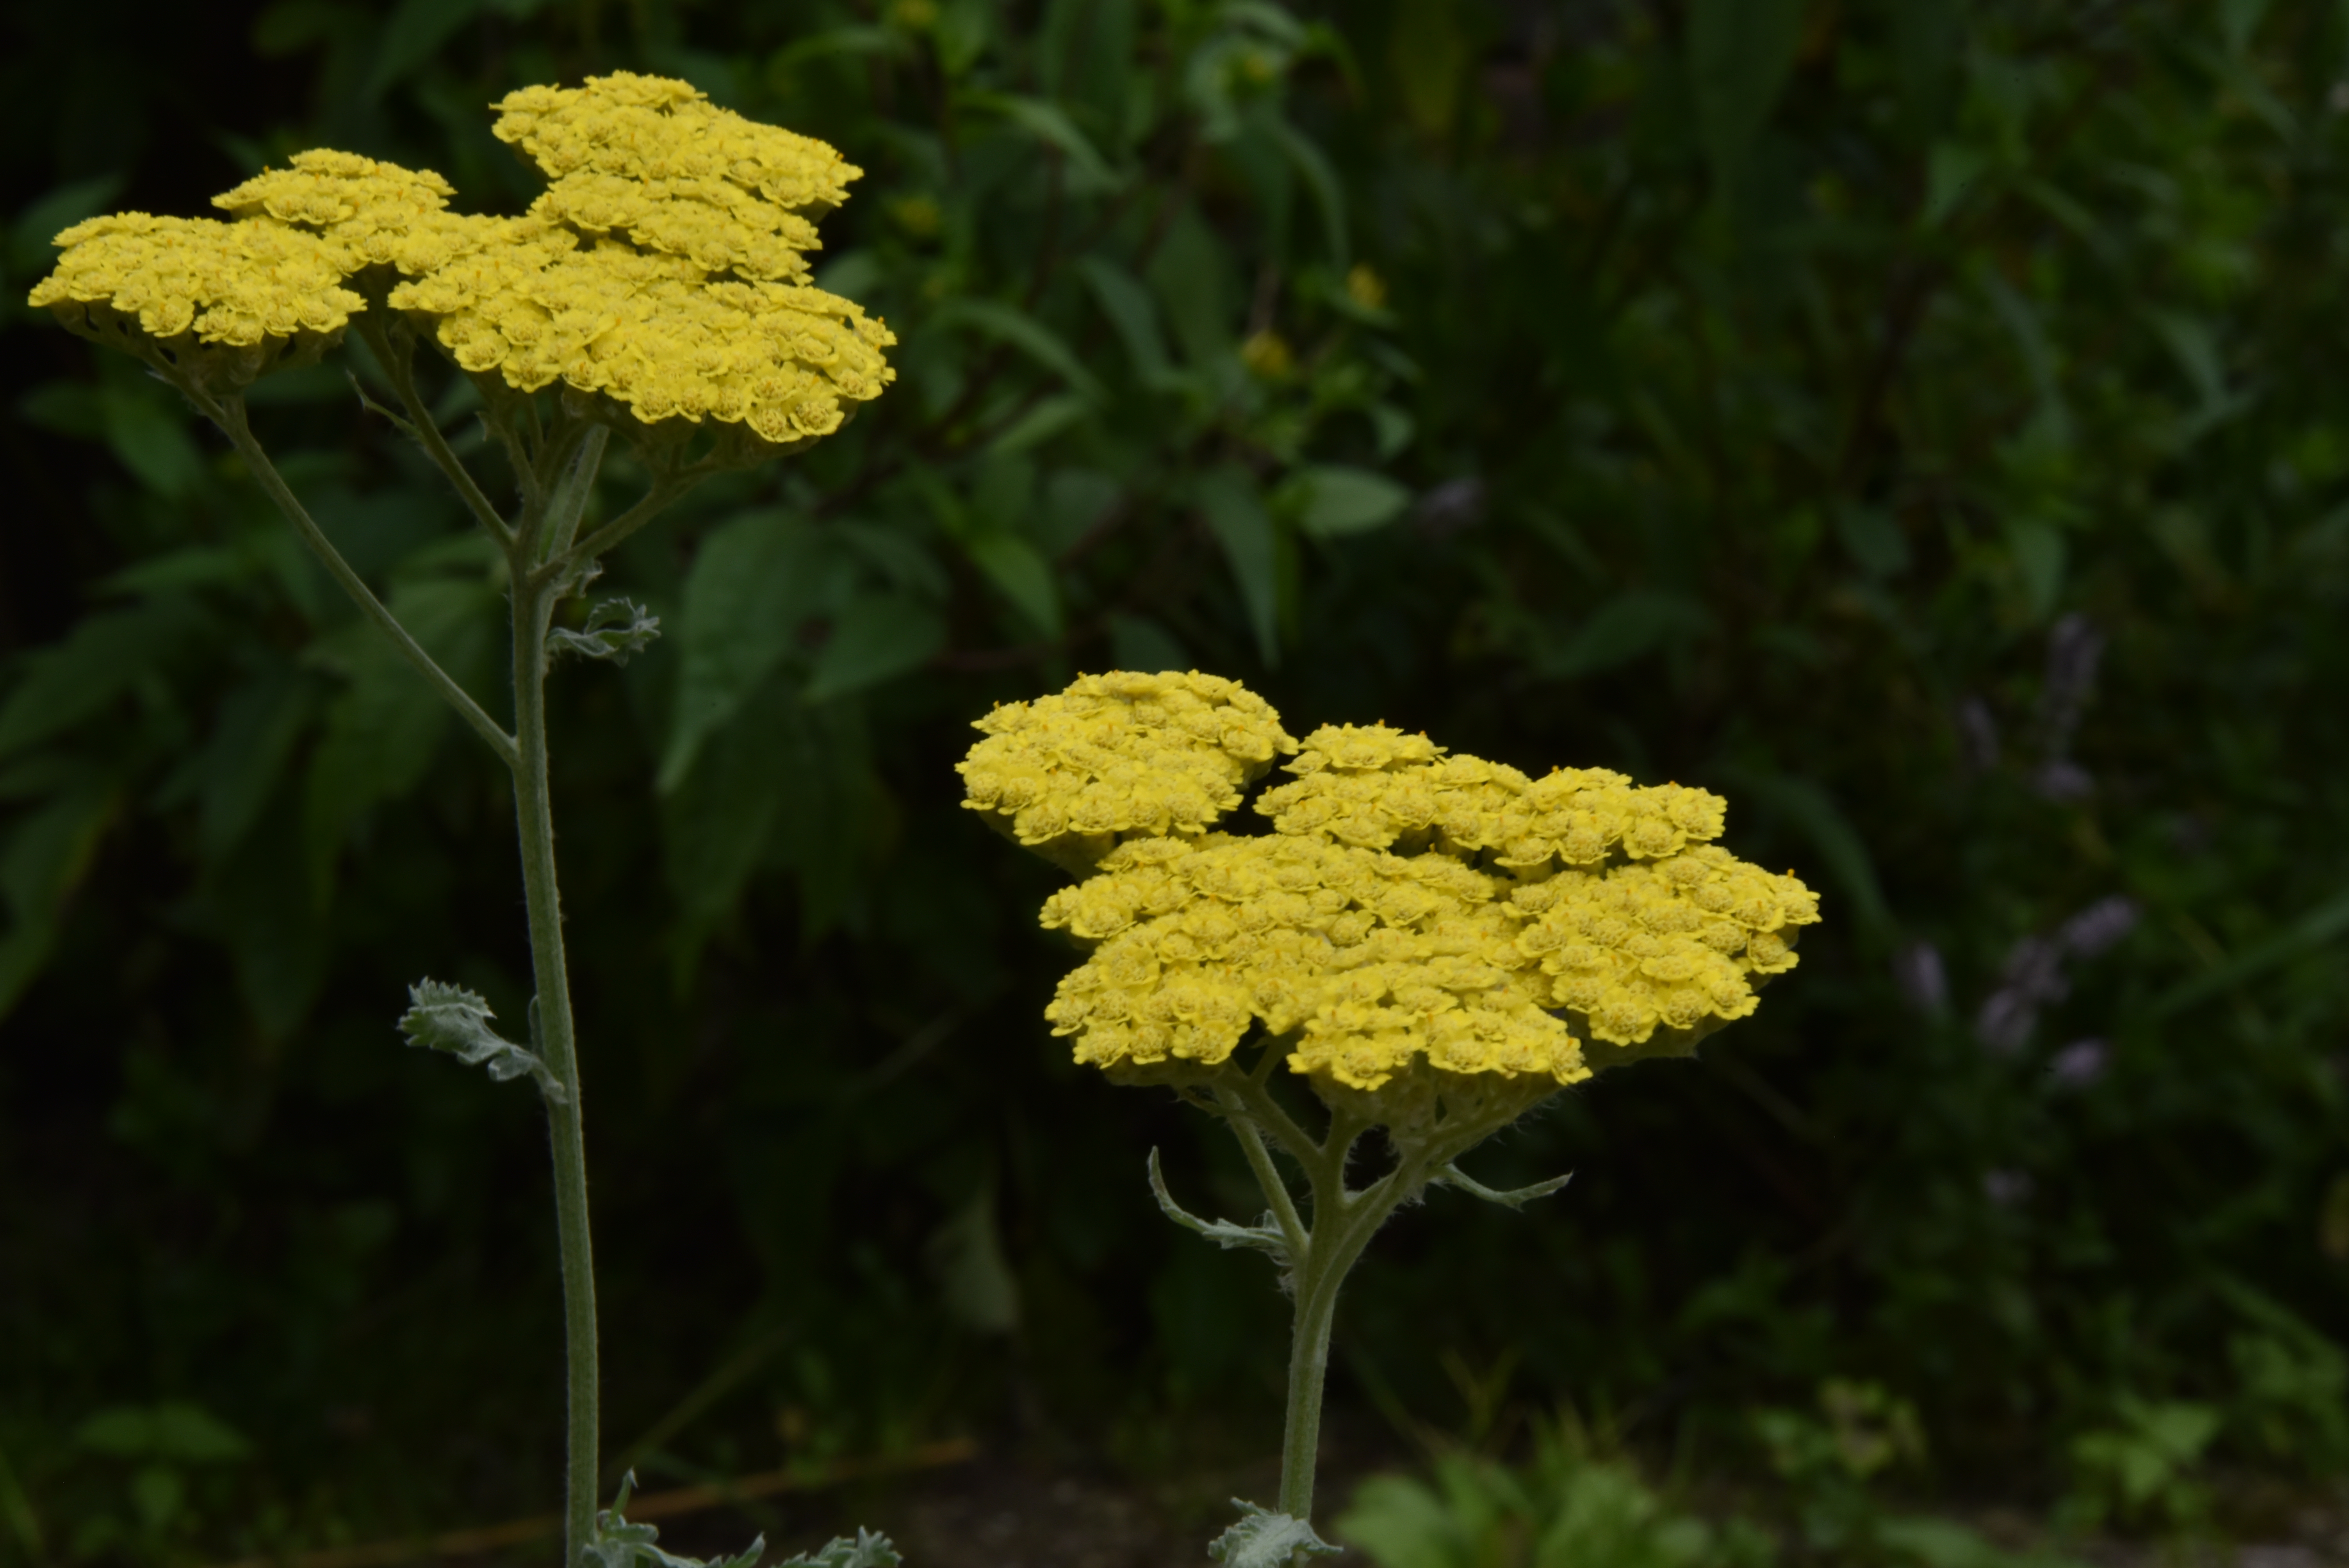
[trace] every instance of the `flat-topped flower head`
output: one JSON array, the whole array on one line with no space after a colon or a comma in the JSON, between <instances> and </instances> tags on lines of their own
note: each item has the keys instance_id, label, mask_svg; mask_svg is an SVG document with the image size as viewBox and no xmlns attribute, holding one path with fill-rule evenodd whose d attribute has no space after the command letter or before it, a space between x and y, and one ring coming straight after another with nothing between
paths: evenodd
<instances>
[{"instance_id":1,"label":"flat-topped flower head","mask_svg":"<svg viewBox=\"0 0 2349 1568\"><path fill-rule=\"evenodd\" d=\"M55 238L63 252L54 271L32 290L27 303L47 308L70 330L211 384L239 387L265 371L311 360L338 338L353 312L365 308L361 296L341 286L343 273L331 248L313 234L274 224L232 223L129 212L96 218L68 228Z\"/></svg>"},{"instance_id":2,"label":"flat-topped flower head","mask_svg":"<svg viewBox=\"0 0 2349 1568\"><path fill-rule=\"evenodd\" d=\"M1232 681L1199 673L1113 673L1081 676L1060 695L999 706L973 726L987 735L957 767L966 779L967 807L982 812L1022 844L1081 868L1108 851L1119 838L1198 834L1239 803L1239 789L1268 769L1275 757L1297 749L1268 704Z\"/></svg>"},{"instance_id":3,"label":"flat-topped flower head","mask_svg":"<svg viewBox=\"0 0 2349 1568\"><path fill-rule=\"evenodd\" d=\"M838 204L857 170L826 145L718 109L687 83L616 72L574 89L533 87L508 96L494 129L554 180L523 219L476 219L431 230L448 253L391 292L389 304L424 321L440 345L466 370L526 394L560 384L585 410L603 410L624 434L674 441L713 421L753 459L830 435L895 378L882 352L895 337L854 302L807 285L802 253L817 245L811 217Z\"/></svg>"},{"instance_id":4,"label":"flat-topped flower head","mask_svg":"<svg viewBox=\"0 0 2349 1568\"><path fill-rule=\"evenodd\" d=\"M1505 1119L1596 1069L1648 1056L1688 1053L1703 1035L1755 1009L1754 986L1793 966L1795 928L1817 921L1817 898L1793 876L1770 876L1707 841L1724 825L1720 798L1678 785L1641 788L1606 769L1562 769L1538 779L1384 726L1327 726L1291 744L1269 720L1241 747L1219 739L1219 722L1168 697L1210 677L1088 676L1060 696L996 708L962 768L974 806L1083 879L1047 900L1040 920L1090 949L1046 1011L1057 1035L1073 1037L1076 1058L1131 1079L1179 1078L1217 1068L1258 1026L1322 1097L1407 1139L1488 1115ZM1276 831L1260 837L1202 831L1279 750L1296 753L1285 769L1298 777L1257 799ZM1191 800L1187 812L1136 811L1132 801ZM1240 709L1244 688L1216 681L1214 697Z\"/></svg>"},{"instance_id":5,"label":"flat-topped flower head","mask_svg":"<svg viewBox=\"0 0 2349 1568\"><path fill-rule=\"evenodd\" d=\"M453 189L442 176L337 150L320 149L295 153L285 170L268 170L212 200L234 218L271 221L320 236L347 276L378 265L411 276L444 263L458 249L473 220L446 211Z\"/></svg>"},{"instance_id":6,"label":"flat-topped flower head","mask_svg":"<svg viewBox=\"0 0 2349 1568\"><path fill-rule=\"evenodd\" d=\"M821 248L812 220L845 201L847 184L863 172L819 140L754 122L715 106L687 82L620 72L588 79L580 89L529 87L502 100L494 134L519 148L552 181L533 210L592 234L617 233L642 247L689 257L707 271L731 271L746 279L791 282L806 276L802 253Z\"/></svg>"}]
</instances>

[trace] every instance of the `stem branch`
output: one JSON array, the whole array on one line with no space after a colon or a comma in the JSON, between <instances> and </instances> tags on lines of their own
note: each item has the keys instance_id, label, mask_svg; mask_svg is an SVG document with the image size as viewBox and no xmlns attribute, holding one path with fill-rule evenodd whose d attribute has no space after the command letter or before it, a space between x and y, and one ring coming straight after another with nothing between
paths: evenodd
<instances>
[{"instance_id":1,"label":"stem branch","mask_svg":"<svg viewBox=\"0 0 2349 1568\"><path fill-rule=\"evenodd\" d=\"M250 430L244 403L239 396L204 398L200 405L228 437L257 481L363 614L383 631L406 659L414 665L510 769L520 767L516 738L504 731L413 637L366 584L298 500Z\"/></svg>"}]
</instances>

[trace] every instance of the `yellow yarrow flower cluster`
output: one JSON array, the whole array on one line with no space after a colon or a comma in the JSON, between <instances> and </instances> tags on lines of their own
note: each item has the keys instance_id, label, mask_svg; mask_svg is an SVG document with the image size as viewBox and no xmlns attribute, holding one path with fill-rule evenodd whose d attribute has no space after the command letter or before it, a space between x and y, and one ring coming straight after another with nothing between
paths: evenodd
<instances>
[{"instance_id":1,"label":"yellow yarrow flower cluster","mask_svg":"<svg viewBox=\"0 0 2349 1568\"><path fill-rule=\"evenodd\" d=\"M319 235L346 277L373 266L392 265L402 274L415 275L442 265L461 247L477 221L445 211L454 188L440 175L332 150L312 150L293 154L288 170L269 170L213 199L213 204L238 219L271 222Z\"/></svg>"},{"instance_id":2,"label":"yellow yarrow flower cluster","mask_svg":"<svg viewBox=\"0 0 2349 1568\"><path fill-rule=\"evenodd\" d=\"M1297 750L1269 705L1235 682L1197 673L1113 674L1081 676L1060 695L999 706L974 725L987 735L957 767L965 778L968 806L1041 852L1087 862L1106 852L1120 835L1197 835L1240 802L1239 789L1268 769L1275 756Z\"/></svg>"},{"instance_id":3,"label":"yellow yarrow flower cluster","mask_svg":"<svg viewBox=\"0 0 2349 1568\"><path fill-rule=\"evenodd\" d=\"M1098 813L1086 879L1047 901L1041 921L1092 948L1046 1010L1057 1034L1075 1037L1076 1059L1114 1069L1221 1064L1255 1025L1290 1042L1288 1064L1328 1095L1372 1096L1378 1108L1424 1119L1429 1085L1491 1075L1537 1095L1640 1055L1685 1054L1704 1033L1754 1011L1755 985L1793 966L1795 928L1818 920L1816 896L1792 876L1771 876L1708 842L1724 825L1720 798L1674 785L1641 788L1609 770L1560 769L1539 780L1382 726L1327 727L1309 735L1287 768L1299 777L1257 799L1273 836L1195 835L1213 814ZM1196 719L1195 748L1163 753L1167 723L1133 724L1121 704L1213 677L1120 674L1083 677L1064 695L997 709L963 768L976 808L1012 819L1021 842L1050 851L1067 841L1077 799L1132 800L1157 774L1189 788L1213 724ZM1251 697L1258 736L1278 735L1277 715ZM1225 796L1256 775L1221 773ZM1259 773L1271 746L1247 750ZM1216 682L1218 697L1247 694Z\"/></svg>"},{"instance_id":4,"label":"yellow yarrow flower cluster","mask_svg":"<svg viewBox=\"0 0 2349 1568\"><path fill-rule=\"evenodd\" d=\"M802 252L818 244L810 217L839 203L858 170L825 144L752 122L710 105L687 83L620 72L574 89L532 87L507 97L493 131L531 157L554 182L521 220L476 220L444 263L392 291L390 304L430 319L440 342L464 368L530 392L555 384L616 404L641 426L680 420L676 435L709 418L781 448L830 434L895 378L881 352L895 337L852 301L805 285Z\"/></svg>"},{"instance_id":5,"label":"yellow yarrow flower cluster","mask_svg":"<svg viewBox=\"0 0 2349 1568\"><path fill-rule=\"evenodd\" d=\"M1123 844L1102 859L1098 874L1047 901L1041 923L1101 944L1062 984L1046 1016L1060 1035L1077 1035L1077 1060L1107 1067L1155 1065L1172 1058L1210 1067L1227 1058L1255 1020L1274 1035L1299 1034L1292 1069L1374 1089L1421 1057L1450 1072L1545 1073L1563 1084L1588 1076L1570 1033L1516 977L1523 962L1513 944L1519 921L1495 901L1495 880L1437 852L1408 858L1304 838L1212 835L1197 842L1143 838Z\"/></svg>"},{"instance_id":6,"label":"yellow yarrow flower cluster","mask_svg":"<svg viewBox=\"0 0 2349 1568\"><path fill-rule=\"evenodd\" d=\"M141 349L131 337L152 339L190 368L222 372L240 384L287 356L311 356L335 339L365 301L341 285L343 273L332 250L314 235L287 228L128 212L95 218L70 227L56 237L64 253L54 272L31 290L29 304L47 307L65 326L114 346Z\"/></svg>"},{"instance_id":7,"label":"yellow yarrow flower cluster","mask_svg":"<svg viewBox=\"0 0 2349 1568\"><path fill-rule=\"evenodd\" d=\"M322 347L370 297L417 317L464 370L531 393L559 383L632 431L681 437L708 418L742 433L755 456L830 434L895 379L882 351L896 340L854 303L807 285L804 253L818 247L812 219L840 203L859 171L826 145L714 108L690 84L621 72L573 89L536 87L508 96L494 129L545 170L553 184L522 219L450 213L451 187L440 175L326 149L304 152L215 199L233 223L121 214L75 227L58 237L67 254L31 296L74 327L143 353L126 335L238 347L231 378L244 381L286 350Z\"/></svg>"}]
</instances>

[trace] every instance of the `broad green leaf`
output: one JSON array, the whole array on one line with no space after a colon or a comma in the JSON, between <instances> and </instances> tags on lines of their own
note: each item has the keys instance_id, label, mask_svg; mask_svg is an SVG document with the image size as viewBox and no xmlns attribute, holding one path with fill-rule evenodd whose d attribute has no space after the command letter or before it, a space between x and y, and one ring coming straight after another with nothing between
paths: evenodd
<instances>
[{"instance_id":1,"label":"broad green leaf","mask_svg":"<svg viewBox=\"0 0 2349 1568\"><path fill-rule=\"evenodd\" d=\"M1737 183L1753 143L1770 117L1785 85L1801 37L1806 0L1689 0L1686 15L1686 45L1690 84L1699 131L1712 166L1717 191L1725 191Z\"/></svg>"},{"instance_id":2,"label":"broad green leaf","mask_svg":"<svg viewBox=\"0 0 2349 1568\"><path fill-rule=\"evenodd\" d=\"M1029 541L1008 533L991 532L965 541L965 548L972 560L1043 638L1057 638L1062 630L1062 614L1057 585L1050 566Z\"/></svg>"},{"instance_id":3,"label":"broad green leaf","mask_svg":"<svg viewBox=\"0 0 2349 1568\"><path fill-rule=\"evenodd\" d=\"M445 42L475 17L481 7L481 0L400 0L385 23L374 46L363 96L369 99L378 98L388 87L410 74L439 52Z\"/></svg>"},{"instance_id":4,"label":"broad green leaf","mask_svg":"<svg viewBox=\"0 0 2349 1568\"><path fill-rule=\"evenodd\" d=\"M302 798L295 781L288 780L285 788L273 795L226 859L211 866L198 903L198 930L226 946L239 993L249 1010L254 1032L266 1042L285 1039L304 1021L325 983L332 934L330 923L319 917L317 887L305 846L305 815L297 807Z\"/></svg>"},{"instance_id":5,"label":"broad green leaf","mask_svg":"<svg viewBox=\"0 0 2349 1568\"><path fill-rule=\"evenodd\" d=\"M963 108L1000 115L1065 156L1069 167L1068 191L1072 195L1094 195L1114 191L1123 185L1125 178L1113 170L1092 142L1061 107L1031 97L998 93L964 94L958 101Z\"/></svg>"},{"instance_id":6,"label":"broad green leaf","mask_svg":"<svg viewBox=\"0 0 2349 1568\"><path fill-rule=\"evenodd\" d=\"M243 1436L201 1407L183 1402L168 1402L150 1407L122 1406L101 1410L84 1419L75 1429L75 1443L89 1451L125 1460L157 1460L184 1463L227 1463L249 1457L253 1447Z\"/></svg>"},{"instance_id":7,"label":"broad green leaf","mask_svg":"<svg viewBox=\"0 0 2349 1568\"><path fill-rule=\"evenodd\" d=\"M1394 480L1370 470L1338 464L1300 469L1284 488L1284 500L1295 506L1298 526L1309 537L1325 541L1384 527L1401 516L1410 503L1411 492Z\"/></svg>"},{"instance_id":8,"label":"broad green leaf","mask_svg":"<svg viewBox=\"0 0 2349 1568\"><path fill-rule=\"evenodd\" d=\"M129 689L173 665L180 651L200 633L202 621L185 602L165 601L132 609L98 614L83 619L63 642L33 653L20 666L23 674L0 707L0 756L28 747L104 711Z\"/></svg>"},{"instance_id":9,"label":"broad green leaf","mask_svg":"<svg viewBox=\"0 0 2349 1568\"><path fill-rule=\"evenodd\" d=\"M203 458L189 428L193 416L177 396L154 387L116 384L103 388L100 406L106 437L116 456L151 490L169 499L182 496L197 483L202 473Z\"/></svg>"},{"instance_id":10,"label":"broad green leaf","mask_svg":"<svg viewBox=\"0 0 2349 1568\"><path fill-rule=\"evenodd\" d=\"M1232 1504L1240 1511L1242 1518L1220 1535L1208 1548L1208 1557L1231 1568L1289 1568L1297 1555L1320 1556L1340 1554L1341 1549L1320 1539L1307 1522L1235 1498Z\"/></svg>"},{"instance_id":11,"label":"broad green leaf","mask_svg":"<svg viewBox=\"0 0 2349 1568\"><path fill-rule=\"evenodd\" d=\"M1149 387L1163 384L1171 373L1171 364L1158 325L1154 306L1147 291L1122 265L1097 253L1078 259L1076 269L1120 338L1138 377Z\"/></svg>"},{"instance_id":12,"label":"broad green leaf","mask_svg":"<svg viewBox=\"0 0 2349 1568\"><path fill-rule=\"evenodd\" d=\"M834 622L831 635L819 655L805 694L808 702L830 701L905 674L928 662L945 645L946 628L936 612L926 604L896 593L884 593L868 595L851 603Z\"/></svg>"},{"instance_id":13,"label":"broad green leaf","mask_svg":"<svg viewBox=\"0 0 2349 1568\"><path fill-rule=\"evenodd\" d=\"M1244 469L1228 466L1211 471L1197 482L1196 500L1209 530L1220 546L1238 586L1261 656L1268 666L1279 663L1278 632L1278 591L1277 552L1272 521L1257 494L1252 479Z\"/></svg>"},{"instance_id":14,"label":"broad green leaf","mask_svg":"<svg viewBox=\"0 0 2349 1568\"><path fill-rule=\"evenodd\" d=\"M1096 407L1092 399L1074 392L1045 397L991 441L986 449L990 458L1010 457L1043 446L1083 420Z\"/></svg>"},{"instance_id":15,"label":"broad green leaf","mask_svg":"<svg viewBox=\"0 0 2349 1568\"><path fill-rule=\"evenodd\" d=\"M2059 527L2041 519L2025 516L2007 519L2004 528L2008 547L2033 620L2043 622L2052 616L2062 598L2069 554L2065 534Z\"/></svg>"},{"instance_id":16,"label":"broad green leaf","mask_svg":"<svg viewBox=\"0 0 2349 1568\"><path fill-rule=\"evenodd\" d=\"M202 786L198 839L207 860L216 860L232 851L254 821L267 799L283 779L294 745L318 706L315 682L290 666L278 665L245 681L222 702L201 764Z\"/></svg>"},{"instance_id":17,"label":"broad green leaf","mask_svg":"<svg viewBox=\"0 0 2349 1568\"><path fill-rule=\"evenodd\" d=\"M950 300L933 314L926 325L933 330L958 327L970 329L1016 349L1066 380L1074 390L1092 399L1102 396L1102 386L1059 335L1030 315L1008 304L989 299L967 298Z\"/></svg>"},{"instance_id":18,"label":"broad green leaf","mask_svg":"<svg viewBox=\"0 0 2349 1568\"><path fill-rule=\"evenodd\" d=\"M15 273L29 278L47 273L59 254L52 241L57 232L106 210L123 185L120 174L109 174L72 182L47 192L24 207L10 228L8 258Z\"/></svg>"},{"instance_id":19,"label":"broad green leaf","mask_svg":"<svg viewBox=\"0 0 2349 1568\"><path fill-rule=\"evenodd\" d=\"M666 795L687 777L706 738L727 722L794 647L801 623L812 609L824 549L823 533L800 515L769 510L740 516L704 537L683 590L676 639L680 647L678 682L669 738L656 787Z\"/></svg>"},{"instance_id":20,"label":"broad green leaf","mask_svg":"<svg viewBox=\"0 0 2349 1568\"><path fill-rule=\"evenodd\" d=\"M11 918L5 935L0 935L0 1017L7 1013L45 964L54 944L59 908L85 873L119 805L118 791L109 779L88 779L59 793L42 807L16 820L0 848L0 896Z\"/></svg>"},{"instance_id":21,"label":"broad green leaf","mask_svg":"<svg viewBox=\"0 0 2349 1568\"><path fill-rule=\"evenodd\" d=\"M1194 663L1175 637L1153 617L1114 611L1108 618L1112 657L1119 668L1149 673L1188 670Z\"/></svg>"},{"instance_id":22,"label":"broad green leaf","mask_svg":"<svg viewBox=\"0 0 2349 1568\"><path fill-rule=\"evenodd\" d=\"M1712 615L1696 601L1682 593L1655 590L1631 590L1609 600L1558 646L1539 655L1534 664L1540 674L1551 679L1572 679L1618 667L1647 656L1681 639L1702 634L1712 627Z\"/></svg>"},{"instance_id":23,"label":"broad green leaf","mask_svg":"<svg viewBox=\"0 0 2349 1568\"><path fill-rule=\"evenodd\" d=\"M1267 127L1308 187L1322 222L1325 245L1330 265L1341 273L1350 265L1350 253L1344 193L1338 176L1322 150L1283 118L1274 115L1267 117Z\"/></svg>"},{"instance_id":24,"label":"broad green leaf","mask_svg":"<svg viewBox=\"0 0 2349 1568\"><path fill-rule=\"evenodd\" d=\"M2223 994L2271 969L2332 944L2349 932L2349 892L2311 908L2288 925L2243 948L2209 970L2165 992L2147 1006L2142 1016L2148 1024Z\"/></svg>"},{"instance_id":25,"label":"broad green leaf","mask_svg":"<svg viewBox=\"0 0 2349 1568\"><path fill-rule=\"evenodd\" d=\"M312 758L305 810L305 838L315 895L321 904L330 890L337 859L350 830L378 805L407 796L421 780L452 717L441 697L372 624L355 620L316 645L322 658L340 665L349 683L329 706L325 733ZM396 584L388 607L429 655L460 684L477 689L479 675L490 665L495 614L502 603L497 591L478 581L432 579Z\"/></svg>"},{"instance_id":26,"label":"broad green leaf","mask_svg":"<svg viewBox=\"0 0 2349 1568\"><path fill-rule=\"evenodd\" d=\"M546 1099L558 1104L569 1101L566 1088L536 1052L502 1039L488 1025L493 1015L482 996L468 989L427 979L410 986L411 1007L401 1016L398 1026L410 1046L449 1053L466 1064L484 1067L493 1080L502 1082L529 1077Z\"/></svg>"},{"instance_id":27,"label":"broad green leaf","mask_svg":"<svg viewBox=\"0 0 2349 1568\"><path fill-rule=\"evenodd\" d=\"M1231 374L1236 363L1237 313L1231 258L1223 244L1195 209L1186 209L1174 219L1147 271L1147 282L1161 303L1186 362L1196 369Z\"/></svg>"},{"instance_id":28,"label":"broad green leaf","mask_svg":"<svg viewBox=\"0 0 2349 1568\"><path fill-rule=\"evenodd\" d=\"M1783 774L1740 768L1723 771L1723 783L1780 819L1808 841L1852 904L1860 923L1874 935L1889 934L1892 922L1868 846L1841 808L1819 783Z\"/></svg>"},{"instance_id":29,"label":"broad green leaf","mask_svg":"<svg viewBox=\"0 0 2349 1568\"><path fill-rule=\"evenodd\" d=\"M778 91L792 92L799 67L807 63L838 56L875 56L900 52L904 46L902 37L885 26L851 25L825 29L797 40L778 50L769 60L765 72L769 82Z\"/></svg>"},{"instance_id":30,"label":"broad green leaf","mask_svg":"<svg viewBox=\"0 0 2349 1568\"><path fill-rule=\"evenodd\" d=\"M1008 1334L1017 1330L1021 1316L1019 1284L1006 1258L997 1220L997 1199L991 1181L977 1184L968 1201L932 1234L926 1247L928 1264L937 1274L948 1315L966 1327L981 1334Z\"/></svg>"}]
</instances>

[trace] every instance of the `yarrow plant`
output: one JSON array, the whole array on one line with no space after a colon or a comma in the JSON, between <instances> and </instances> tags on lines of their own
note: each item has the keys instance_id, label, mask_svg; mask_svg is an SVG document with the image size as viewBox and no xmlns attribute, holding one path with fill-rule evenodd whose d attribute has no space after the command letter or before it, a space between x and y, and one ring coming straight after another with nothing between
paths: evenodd
<instances>
[{"instance_id":1,"label":"yarrow plant","mask_svg":"<svg viewBox=\"0 0 2349 1568\"><path fill-rule=\"evenodd\" d=\"M554 624L556 608L588 586L602 557L709 475L770 460L832 434L895 378L882 352L895 341L880 319L807 282L816 223L862 172L828 145L717 108L688 83L618 72L572 88L530 87L500 102L494 130L547 179L547 190L518 218L453 212L442 177L327 149L306 151L214 199L225 220L114 213L65 230L57 266L29 296L73 332L138 357L218 428L340 586L502 761L512 774L534 984L525 1046L499 1037L481 996L427 979L412 987L406 1037L538 1087L550 1117L568 1372L565 1563L685 1565L621 1510L597 1511L598 1378L595 1311L575 1030L565 973L548 778L545 678L557 655L622 661L657 634L657 620L626 600L594 604L577 628ZM352 332L365 343L398 397L398 410L374 407L429 455L504 556L510 582L514 719L507 729L441 668L363 582L306 511L250 428L244 393L262 376L317 361ZM443 435L417 384L418 346L429 346L471 382L520 494L512 516L501 511ZM608 444L616 435L644 464L651 483L632 507L582 536L583 516ZM885 1539L862 1534L827 1546L813 1562L873 1568L898 1561ZM758 1542L728 1568L756 1562Z\"/></svg>"},{"instance_id":2,"label":"yarrow plant","mask_svg":"<svg viewBox=\"0 0 2349 1568\"><path fill-rule=\"evenodd\" d=\"M1476 1183L1455 1162L1490 1136L1593 1072L1651 1057L1686 1056L1711 1032L1755 1010L1757 986L1794 967L1798 928L1819 920L1816 895L1795 877L1764 872L1718 847L1725 802L1702 789L1639 786L1608 770L1561 769L1537 779L1381 725L1325 727L1294 740L1266 701L1232 681L1199 672L1084 676L1061 694L995 707L962 764L968 809L1080 879L1045 902L1040 920L1086 950L1044 1013L1054 1031L1114 1082L1166 1087L1230 1125L1269 1206L1256 1224L1195 1218L1175 1203L1151 1154L1148 1179L1167 1217L1222 1245L1269 1253L1295 1305L1278 1506L1247 1504L1210 1554L1260 1568L1333 1551L1310 1527L1319 1428L1335 1305L1345 1274L1393 1210L1440 1183L1512 1208L1561 1188L1566 1177L1505 1192ZM1214 827L1280 758L1293 779L1256 797L1270 832L1237 835ZM1317 1136L1275 1097L1270 1078L1285 1064L1327 1110ZM1348 1180L1357 1146L1378 1132L1392 1163L1361 1187ZM1302 1170L1309 1204L1301 1210L1274 1152Z\"/></svg>"}]
</instances>

